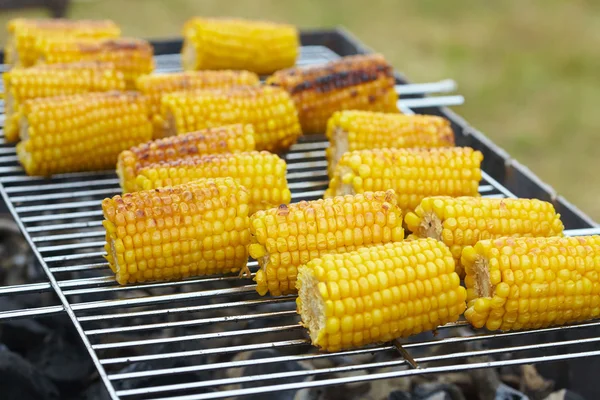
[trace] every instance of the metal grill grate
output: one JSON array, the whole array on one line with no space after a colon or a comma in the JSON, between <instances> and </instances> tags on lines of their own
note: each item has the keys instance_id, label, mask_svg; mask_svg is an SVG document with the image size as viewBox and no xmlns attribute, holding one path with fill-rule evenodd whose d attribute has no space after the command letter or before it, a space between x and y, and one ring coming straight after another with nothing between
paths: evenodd
<instances>
[{"instance_id":1,"label":"metal grill grate","mask_svg":"<svg viewBox=\"0 0 600 400\"><path fill-rule=\"evenodd\" d=\"M568 327L502 334L472 332L463 321L440 328L436 335L428 333L403 342L332 354L321 354L311 347L296 315L294 296L279 298L262 298L256 294L252 282L232 276L202 277L174 282L118 286L102 256L104 231L101 225L100 199L119 193L118 180L113 172L74 173L57 176L49 180L26 176L18 164L13 146L0 141L0 173L1 193L49 278L47 282L0 288L0 295L55 291L58 297L56 306L0 312L0 320L67 312L80 334L112 398L155 398L206 399L340 384L413 375L547 361L599 355L597 331L600 322L591 322ZM286 155L288 178L294 201L320 198L327 184L324 137L304 138ZM300 64L317 64L333 59L338 56L323 46L302 47ZM399 104L405 112L411 112L411 107L461 103L460 95L440 98L408 99ZM509 197L514 195L485 173L479 191L485 197ZM178 55L160 55L156 57L159 72L175 71L180 68ZM435 84L411 85L405 93L453 90L452 81ZM307 369L288 371L283 366L291 361L312 363ZM164 385L157 379L167 375L180 375L182 383ZM255 373L252 369L269 365L271 373ZM598 233L597 229L568 231L572 234ZM258 267L253 261L249 266L254 273ZM247 359L251 352L259 357Z\"/></svg>"}]
</instances>

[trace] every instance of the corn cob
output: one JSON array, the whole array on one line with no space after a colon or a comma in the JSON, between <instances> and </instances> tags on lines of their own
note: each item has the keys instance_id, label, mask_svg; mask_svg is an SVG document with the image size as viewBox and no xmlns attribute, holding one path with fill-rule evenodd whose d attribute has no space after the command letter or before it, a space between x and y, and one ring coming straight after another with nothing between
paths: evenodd
<instances>
[{"instance_id":1,"label":"corn cob","mask_svg":"<svg viewBox=\"0 0 600 400\"><path fill-rule=\"evenodd\" d=\"M13 69L3 74L5 94L5 107L6 119L4 132L6 140L13 142L18 141L19 129L20 109L23 102L29 99L92 92L96 91L125 90L125 82L123 74L115 69L112 63L92 62L79 62L81 63L44 65Z\"/></svg>"},{"instance_id":2,"label":"corn cob","mask_svg":"<svg viewBox=\"0 0 600 400\"><path fill-rule=\"evenodd\" d=\"M419 237L430 237L441 241L449 247L455 259L459 276L464 277L463 267L460 260L463 247L475 245L479 240L492 239L506 236L519 237L537 237L562 236L563 225L552 204L543 201L532 199L490 199L478 197L429 197L422 200L415 210L406 214L405 221L407 228Z\"/></svg>"},{"instance_id":3,"label":"corn cob","mask_svg":"<svg viewBox=\"0 0 600 400\"><path fill-rule=\"evenodd\" d=\"M454 261L447 247L433 239L421 239L415 241L392 243L364 248L349 253L329 254L312 260L299 268L297 285L299 292L297 309L314 345L326 351L332 352L390 340L432 330L447 323L456 321L465 309L466 290L460 286L460 279L454 271Z\"/></svg>"},{"instance_id":4,"label":"corn cob","mask_svg":"<svg viewBox=\"0 0 600 400\"><path fill-rule=\"evenodd\" d=\"M299 51L299 37L297 28L290 25L259 21L235 19L199 18L195 17L187 21L184 27L184 42L182 52L182 64L185 70L220 69L242 69L252 71L259 74L269 74L279 69L293 66Z\"/></svg>"},{"instance_id":5,"label":"corn cob","mask_svg":"<svg viewBox=\"0 0 600 400\"><path fill-rule=\"evenodd\" d=\"M398 98L394 88L395 80L392 68L381 55L348 56L338 61L334 61L324 65L307 68L294 68L278 71L266 80L266 84L282 87L290 93L297 107L303 132L307 134L325 132L328 120L336 111L345 110L362 110L388 112L398 112L396 103Z\"/></svg>"},{"instance_id":6,"label":"corn cob","mask_svg":"<svg viewBox=\"0 0 600 400\"><path fill-rule=\"evenodd\" d=\"M376 149L355 151L344 154L335 168L329 187L325 193L325 197L389 189L394 189L398 195L398 204L406 212L413 211L425 197L440 195L457 196L478 196L478 185L481 178L480 164L483 157L481 153L470 148L453 148L414 149Z\"/></svg>"},{"instance_id":7,"label":"corn cob","mask_svg":"<svg viewBox=\"0 0 600 400\"><path fill-rule=\"evenodd\" d=\"M117 164L117 173L123 193L141 190L136 184L136 178L140 170L152 164L167 161L171 161L203 155L223 153L234 153L254 150L255 146L253 126L237 124L216 128L208 129L152 141L138 145L120 153Z\"/></svg>"},{"instance_id":8,"label":"corn cob","mask_svg":"<svg viewBox=\"0 0 600 400\"><path fill-rule=\"evenodd\" d=\"M368 193L352 196L342 196L331 199L302 202L258 212L251 217L251 230L253 241L249 248L251 256L257 260L261 268L256 274L257 290L261 296L269 292L272 296L294 293L298 266L326 253L351 251L364 246L403 240L402 211L398 206L395 193L390 190L385 192Z\"/></svg>"},{"instance_id":9,"label":"corn cob","mask_svg":"<svg viewBox=\"0 0 600 400\"><path fill-rule=\"evenodd\" d=\"M365 111L346 110L337 112L328 120L326 134L331 145L326 149L326 155L328 162L328 170L331 176L337 163L344 153L351 151L377 148L442 147L455 146L454 134L448 120L444 118L430 115L412 115L394 114Z\"/></svg>"},{"instance_id":10,"label":"corn cob","mask_svg":"<svg viewBox=\"0 0 600 400\"><path fill-rule=\"evenodd\" d=\"M104 92L52 97L29 100L25 102L20 127L21 142L17 146L17 154L20 161L28 175L37 175L48 176L59 173L114 168L120 152L137 144L151 139L152 129L148 116L146 99L136 92Z\"/></svg>"},{"instance_id":11,"label":"corn cob","mask_svg":"<svg viewBox=\"0 0 600 400\"><path fill-rule=\"evenodd\" d=\"M116 69L123 72L129 89L135 89L135 81L137 77L152 72L154 68L153 47L145 40L128 38L106 39L101 40L84 38L50 38L39 42L39 48L40 56L39 61L46 64L67 63L82 61L102 61L114 63Z\"/></svg>"},{"instance_id":12,"label":"corn cob","mask_svg":"<svg viewBox=\"0 0 600 400\"><path fill-rule=\"evenodd\" d=\"M106 257L118 283L122 284L156 280L172 280L196 276L239 271L247 266L247 245L249 241L248 191L230 178L196 180L188 184L149 191L131 193L103 200L102 205L104 217L103 225L106 230Z\"/></svg>"},{"instance_id":13,"label":"corn cob","mask_svg":"<svg viewBox=\"0 0 600 400\"><path fill-rule=\"evenodd\" d=\"M274 154L255 151L251 152L216 154L165 161L149 165L140 169L136 178L136 188L146 190L187 183L191 181L203 178L232 177L240 184L249 189L250 197L250 215L257 211L290 203L291 195L286 178L286 162Z\"/></svg>"},{"instance_id":14,"label":"corn cob","mask_svg":"<svg viewBox=\"0 0 600 400\"><path fill-rule=\"evenodd\" d=\"M38 41L52 37L56 38L63 37L72 37L96 39L116 38L121 35L120 28L113 22L109 20L78 20L56 19L27 19L19 18L9 21L7 26L8 35L4 62L12 66L27 67L34 65L38 60L39 56Z\"/></svg>"},{"instance_id":15,"label":"corn cob","mask_svg":"<svg viewBox=\"0 0 600 400\"><path fill-rule=\"evenodd\" d=\"M237 123L254 125L256 146L257 150L267 150L273 152L285 150L295 143L301 132L296 110L288 94L279 88L264 86L241 86L224 89L201 90L192 92L181 92L165 95L162 99L162 114L167 126L167 131L169 135Z\"/></svg>"},{"instance_id":16,"label":"corn cob","mask_svg":"<svg viewBox=\"0 0 600 400\"><path fill-rule=\"evenodd\" d=\"M535 329L578 322L600 317L600 236L583 236L585 237L515 238L504 238L480 241L474 246L465 247L462 254L462 262L465 267L468 305L465 316L474 327L505 331Z\"/></svg>"},{"instance_id":17,"label":"corn cob","mask_svg":"<svg viewBox=\"0 0 600 400\"><path fill-rule=\"evenodd\" d=\"M154 129L154 138L165 137L165 122L161 116L160 109L162 96L168 93L172 93L178 91L184 91L214 88L223 88L241 85L258 85L260 82L258 75L248 71L233 71L229 70L217 71L205 71L192 71L162 74L152 74L140 76L136 82L136 89L147 96L150 102L150 111L153 119Z\"/></svg>"}]
</instances>

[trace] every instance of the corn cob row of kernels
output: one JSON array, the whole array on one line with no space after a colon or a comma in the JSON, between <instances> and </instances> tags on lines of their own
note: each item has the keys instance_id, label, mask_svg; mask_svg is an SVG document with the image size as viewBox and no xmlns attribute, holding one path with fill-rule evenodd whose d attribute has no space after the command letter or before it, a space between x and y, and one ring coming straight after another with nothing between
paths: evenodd
<instances>
[{"instance_id":1,"label":"corn cob row of kernels","mask_svg":"<svg viewBox=\"0 0 600 400\"><path fill-rule=\"evenodd\" d=\"M295 285L298 266L329 252L346 252L365 246L403 240L402 212L397 203L396 195L392 190L384 192L366 193L353 196L342 196L331 199L302 202L258 212L251 216L251 230L253 241L249 248L251 256L257 260L261 268L256 274L257 290L261 295L268 293L275 296L296 292Z\"/></svg>"},{"instance_id":2,"label":"corn cob row of kernels","mask_svg":"<svg viewBox=\"0 0 600 400\"><path fill-rule=\"evenodd\" d=\"M246 152L255 150L254 131L252 125L235 124L216 128L211 128L162 139L155 140L138 145L120 153L117 165L117 173L123 193L141 190L136 184L136 177L141 169L153 164L212 154Z\"/></svg>"}]
</instances>

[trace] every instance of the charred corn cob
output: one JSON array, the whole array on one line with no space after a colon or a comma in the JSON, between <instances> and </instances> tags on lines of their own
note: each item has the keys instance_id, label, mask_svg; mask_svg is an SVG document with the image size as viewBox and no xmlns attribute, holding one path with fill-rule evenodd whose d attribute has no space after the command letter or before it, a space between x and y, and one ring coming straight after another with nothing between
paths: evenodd
<instances>
[{"instance_id":1,"label":"charred corn cob","mask_svg":"<svg viewBox=\"0 0 600 400\"><path fill-rule=\"evenodd\" d=\"M422 200L415 210L406 214L405 221L407 228L419 237L430 237L441 241L449 247L455 259L459 276L464 276L463 266L460 261L461 254L464 247L475 245L479 240L492 239L502 237L537 237L562 236L563 224L551 203L533 199L490 199L478 197L429 197Z\"/></svg>"},{"instance_id":2,"label":"charred corn cob","mask_svg":"<svg viewBox=\"0 0 600 400\"><path fill-rule=\"evenodd\" d=\"M136 184L136 177L141 169L160 162L172 161L209 154L246 152L254 150L255 145L253 126L236 124L217 128L213 128L152 141L138 145L120 153L117 164L117 173L123 193L141 190Z\"/></svg>"},{"instance_id":3,"label":"charred corn cob","mask_svg":"<svg viewBox=\"0 0 600 400\"><path fill-rule=\"evenodd\" d=\"M460 279L454 271L454 261L447 247L441 243L431 239L421 239L416 241L392 243L364 248L349 253L329 254L312 260L299 268L297 285L298 289L297 309L314 345L326 351L332 352L390 340L432 330L447 323L456 321L465 309L466 290L460 286Z\"/></svg>"},{"instance_id":4,"label":"charred corn cob","mask_svg":"<svg viewBox=\"0 0 600 400\"><path fill-rule=\"evenodd\" d=\"M136 89L147 96L150 102L150 111L153 119L154 129L154 138L165 137L165 122L161 116L160 109L162 96L168 93L172 93L178 91L183 91L213 88L223 88L240 85L256 85L260 83L259 78L256 74L248 71L234 71L230 70L216 71L205 71L192 71L162 74L152 74L140 76L136 82Z\"/></svg>"},{"instance_id":5,"label":"charred corn cob","mask_svg":"<svg viewBox=\"0 0 600 400\"><path fill-rule=\"evenodd\" d=\"M172 280L195 276L239 271L247 266L247 245L249 240L248 191L230 178L198 180L184 185L126 194L103 200L102 205L104 217L103 225L106 230L106 257L118 283L122 284L156 280Z\"/></svg>"},{"instance_id":6,"label":"charred corn cob","mask_svg":"<svg viewBox=\"0 0 600 400\"><path fill-rule=\"evenodd\" d=\"M257 260L261 268L256 274L257 290L262 296L269 292L272 296L294 293L298 266L326 253L351 251L359 247L403 240L402 212L398 205L395 193L390 190L385 192L368 193L352 196L342 196L331 199L302 202L258 212L251 217L251 230L253 241L249 248L251 256Z\"/></svg>"},{"instance_id":7,"label":"charred corn cob","mask_svg":"<svg viewBox=\"0 0 600 400\"><path fill-rule=\"evenodd\" d=\"M600 317L600 236L584 236L582 237L518 238L503 238L481 241L474 246L465 247L462 254L462 262L465 267L468 305L465 316L474 327L505 331L535 329L578 322Z\"/></svg>"},{"instance_id":8,"label":"charred corn cob","mask_svg":"<svg viewBox=\"0 0 600 400\"><path fill-rule=\"evenodd\" d=\"M27 19L20 18L9 21L7 27L8 33L7 44L5 48L5 57L4 62L12 66L27 67L34 65L38 60L39 56L38 41L53 37L72 37L96 39L115 38L121 35L120 28L113 22L109 20L78 20L56 19Z\"/></svg>"},{"instance_id":9,"label":"charred corn cob","mask_svg":"<svg viewBox=\"0 0 600 400\"><path fill-rule=\"evenodd\" d=\"M363 150L345 153L341 158L334 171L326 197L387 189L394 189L398 195L398 204L406 212L414 210L424 198L437 195L462 196L478 196L478 185L481 178L480 164L483 157L481 153L470 148L455 147L424 149L419 148L403 149L379 149Z\"/></svg>"},{"instance_id":10,"label":"charred corn cob","mask_svg":"<svg viewBox=\"0 0 600 400\"><path fill-rule=\"evenodd\" d=\"M6 119L4 132L6 140L13 142L18 140L19 130L19 120L21 116L21 107L24 101L29 99L92 92L99 92L111 90L125 90L125 82L123 74L115 69L113 63L91 62L78 62L80 63L43 65L26 68L13 69L3 74L5 97L5 107Z\"/></svg>"},{"instance_id":11,"label":"charred corn cob","mask_svg":"<svg viewBox=\"0 0 600 400\"><path fill-rule=\"evenodd\" d=\"M337 163L344 153L349 151L378 148L443 147L454 146L454 134L448 120L444 118L430 115L409 115L363 111L348 110L334 113L328 121L326 134L331 145L326 149L326 155L328 162L328 170L331 176Z\"/></svg>"},{"instance_id":12,"label":"charred corn cob","mask_svg":"<svg viewBox=\"0 0 600 400\"><path fill-rule=\"evenodd\" d=\"M104 92L52 97L25 101L20 127L21 142L17 146L17 155L27 174L47 176L59 173L114 168L120 152L137 144L151 139L152 127L148 117L146 98L136 92Z\"/></svg>"},{"instance_id":13,"label":"charred corn cob","mask_svg":"<svg viewBox=\"0 0 600 400\"><path fill-rule=\"evenodd\" d=\"M395 80L392 68L381 55L348 56L338 61L334 61L324 65L307 68L294 68L278 71L266 80L267 84L282 87L290 93L297 107L303 132L308 134L325 132L328 120L334 112L342 110L362 110L388 112L398 112L396 103L398 98L394 88Z\"/></svg>"},{"instance_id":14,"label":"charred corn cob","mask_svg":"<svg viewBox=\"0 0 600 400\"><path fill-rule=\"evenodd\" d=\"M299 51L299 35L296 27L290 25L259 21L235 19L201 18L191 18L184 26L184 42L182 52L182 64L185 70L218 69L242 69L252 71L259 74L269 74L279 69L293 66Z\"/></svg>"},{"instance_id":15,"label":"charred corn cob","mask_svg":"<svg viewBox=\"0 0 600 400\"><path fill-rule=\"evenodd\" d=\"M201 90L192 92L181 92L165 95L162 99L162 114L167 126L167 131L169 135L237 123L254 125L256 146L257 150L266 150L274 152L287 149L294 144L301 133L296 110L288 94L281 89L267 86L241 86L224 89Z\"/></svg>"},{"instance_id":16,"label":"charred corn cob","mask_svg":"<svg viewBox=\"0 0 600 400\"><path fill-rule=\"evenodd\" d=\"M250 194L250 215L259 210L290 203L291 195L286 178L286 162L276 155L266 152L253 151L252 152L216 154L165 161L149 165L140 169L136 178L136 188L146 190L187 183L191 181L203 178L232 177L240 184L246 187Z\"/></svg>"},{"instance_id":17,"label":"charred corn cob","mask_svg":"<svg viewBox=\"0 0 600 400\"><path fill-rule=\"evenodd\" d=\"M123 72L129 89L135 89L135 79L142 75L151 73L154 68L153 53L153 47L145 40L128 38L106 39L101 40L84 38L50 38L39 43L40 62L48 64L67 63L82 61L103 61L113 63L117 69Z\"/></svg>"}]
</instances>

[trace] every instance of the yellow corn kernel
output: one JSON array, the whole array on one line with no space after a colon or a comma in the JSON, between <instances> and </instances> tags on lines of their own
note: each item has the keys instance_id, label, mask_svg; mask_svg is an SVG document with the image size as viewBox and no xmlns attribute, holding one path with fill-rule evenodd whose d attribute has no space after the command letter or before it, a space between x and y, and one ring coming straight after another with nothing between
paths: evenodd
<instances>
[{"instance_id":1,"label":"yellow corn kernel","mask_svg":"<svg viewBox=\"0 0 600 400\"><path fill-rule=\"evenodd\" d=\"M194 276L233 272L246 268L248 255L247 250L250 236L248 232L249 221L248 214L249 192L231 178L199 179L188 184L115 196L111 199L103 199L104 226L123 227L127 233L124 238L119 238L114 230L107 228L107 259L120 284L157 280L175 280ZM133 238L148 235L152 241L145 243ZM186 234L177 236L176 232L183 232ZM127 242L133 246L127 250Z\"/></svg>"},{"instance_id":2,"label":"yellow corn kernel","mask_svg":"<svg viewBox=\"0 0 600 400\"><path fill-rule=\"evenodd\" d=\"M172 186L186 183L203 178L233 177L237 183L247 188L250 194L250 215L257 211L290 203L291 195L286 178L286 162L273 153L254 151L252 152L216 154L180 159L174 159L148 165L139 169L135 182L138 189L148 190L168 186Z\"/></svg>"},{"instance_id":3,"label":"yellow corn kernel","mask_svg":"<svg viewBox=\"0 0 600 400\"><path fill-rule=\"evenodd\" d=\"M378 148L443 147L455 146L454 134L448 120L441 117L429 115L408 115L367 111L346 110L335 112L328 121L326 134L331 145L326 149L326 155L328 162L328 171L331 176L339 160L343 154L349 151Z\"/></svg>"},{"instance_id":4,"label":"yellow corn kernel","mask_svg":"<svg viewBox=\"0 0 600 400\"><path fill-rule=\"evenodd\" d=\"M461 258L465 263L467 292L469 305L465 316L472 325L478 328L485 327L490 330L508 330L537 329L574 323L600 317L600 282L596 271L600 269L600 236L568 237L505 237L477 242L474 246L465 247L462 254L471 253ZM514 272L515 280L511 275L504 273L499 274L501 264L499 259L511 253L503 269ZM494 283L494 276L501 276L501 281ZM547 262L540 262L543 258Z\"/></svg>"},{"instance_id":5,"label":"yellow corn kernel","mask_svg":"<svg viewBox=\"0 0 600 400\"><path fill-rule=\"evenodd\" d=\"M461 197L455 198L440 196L425 198L415 210L406 215L405 222L409 230L419 237L429 237L442 241L452 249L459 275L464 276L462 257L473 263L474 252L470 250L465 253L463 249L467 246L473 246L481 239L492 239L502 237L539 237L562 236L563 225L552 204L547 202L534 199L495 199L476 197Z\"/></svg>"},{"instance_id":6,"label":"yellow corn kernel","mask_svg":"<svg viewBox=\"0 0 600 400\"><path fill-rule=\"evenodd\" d=\"M298 267L296 286L298 290L297 310L310 334L312 344L326 351L331 352L387 341L420 333L457 320L466 308L467 290L460 286L460 281L454 270L453 259L448 248L441 242L431 239L417 239L412 241L392 243L360 248L355 251L324 255ZM427 270L427 265L442 259L448 268L434 270L432 274L418 276L415 281L407 282L394 277L405 275L409 269ZM332 292L320 288L339 287L341 282L347 282L350 290L336 294L336 303L352 305L339 310L327 307ZM450 284L433 291L426 289L443 279ZM354 306L358 300L369 306L362 310ZM414 262L408 258L414 254L423 255ZM337 340L341 332L348 340ZM477 306L487 308L486 303ZM349 278L340 279L347 273Z\"/></svg>"},{"instance_id":7,"label":"yellow corn kernel","mask_svg":"<svg viewBox=\"0 0 600 400\"><path fill-rule=\"evenodd\" d=\"M295 143L301 132L296 110L292 101L287 93L281 89L267 86L240 86L223 89L201 90L189 92L178 92L163 96L162 101L161 114L167 125L167 131L169 135L179 134L209 128L238 123L247 124L252 124L255 130L255 140L257 150L266 150L274 152L285 150Z\"/></svg>"},{"instance_id":8,"label":"yellow corn kernel","mask_svg":"<svg viewBox=\"0 0 600 400\"><path fill-rule=\"evenodd\" d=\"M298 55L299 49L299 34L297 28L291 25L268 22L226 18L203 18L195 17L185 23L183 33L184 41L182 51L182 63L184 70L231 69L246 70L261 74L269 74L277 70L293 66Z\"/></svg>"},{"instance_id":9,"label":"yellow corn kernel","mask_svg":"<svg viewBox=\"0 0 600 400\"><path fill-rule=\"evenodd\" d=\"M273 296L294 293L297 271L296 267L326 253L350 251L360 247L403 240L402 213L398 206L395 193L390 190L385 192L366 193L353 196L342 196L331 199L302 202L258 212L251 217L251 231L254 243L252 253L258 256L257 261L264 273L256 276L257 290L262 296L268 292ZM346 289L343 283L341 287L333 288L331 294L336 295ZM286 279L279 279L279 270L286 270Z\"/></svg>"},{"instance_id":10,"label":"yellow corn kernel","mask_svg":"<svg viewBox=\"0 0 600 400\"><path fill-rule=\"evenodd\" d=\"M254 150L255 146L253 126L249 125L236 124L215 128L210 128L199 131L152 141L135 146L119 154L117 166L117 172L123 192L142 190L136 186L136 178L139 171L143 168L155 163L170 161L211 154L244 152Z\"/></svg>"},{"instance_id":11,"label":"yellow corn kernel","mask_svg":"<svg viewBox=\"0 0 600 400\"><path fill-rule=\"evenodd\" d=\"M59 173L107 169L115 167L120 152L142 142L150 140L152 133L152 127L148 117L148 109L145 97L136 92L102 92L34 99L25 102L20 127L21 142L17 146L17 155L27 174L47 176Z\"/></svg>"},{"instance_id":12,"label":"yellow corn kernel","mask_svg":"<svg viewBox=\"0 0 600 400\"><path fill-rule=\"evenodd\" d=\"M275 86L281 87L288 91L296 104L303 132L307 134L324 133L327 127L327 121L336 111L347 110L361 110L399 113L396 104L398 98L395 88L395 79L392 67L381 54L350 56L323 65L306 68L298 67L278 71L267 79L266 83Z\"/></svg>"},{"instance_id":13,"label":"yellow corn kernel","mask_svg":"<svg viewBox=\"0 0 600 400\"><path fill-rule=\"evenodd\" d=\"M478 196L478 188L481 177L480 165L483 157L480 152L467 147L444 147L427 149L419 148L389 148L362 150L345 153L338 162L325 197L388 189L394 189L397 194L399 206L406 212L414 210L424 198L437 195L460 196Z\"/></svg>"}]
</instances>

